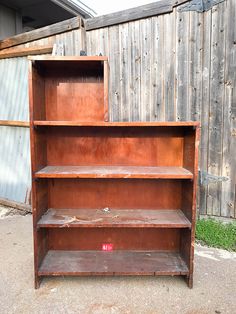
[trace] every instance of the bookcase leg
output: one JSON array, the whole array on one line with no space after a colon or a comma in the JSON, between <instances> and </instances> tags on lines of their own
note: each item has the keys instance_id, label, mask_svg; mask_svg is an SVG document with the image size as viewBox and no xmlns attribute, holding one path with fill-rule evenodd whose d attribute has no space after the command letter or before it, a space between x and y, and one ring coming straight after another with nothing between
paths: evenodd
<instances>
[{"instance_id":1,"label":"bookcase leg","mask_svg":"<svg viewBox=\"0 0 236 314\"><path fill-rule=\"evenodd\" d=\"M192 289L193 287L193 275L191 274L187 276L186 275L185 280L189 288Z\"/></svg>"},{"instance_id":2,"label":"bookcase leg","mask_svg":"<svg viewBox=\"0 0 236 314\"><path fill-rule=\"evenodd\" d=\"M39 277L36 273L35 276L35 287L34 285L35 289L39 289L42 279L43 278Z\"/></svg>"}]
</instances>

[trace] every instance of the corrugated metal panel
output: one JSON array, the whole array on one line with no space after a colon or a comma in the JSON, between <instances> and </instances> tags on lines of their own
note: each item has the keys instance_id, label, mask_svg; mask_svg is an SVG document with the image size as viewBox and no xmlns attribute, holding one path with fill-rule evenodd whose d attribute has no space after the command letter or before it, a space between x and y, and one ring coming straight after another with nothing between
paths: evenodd
<instances>
[{"instance_id":1,"label":"corrugated metal panel","mask_svg":"<svg viewBox=\"0 0 236 314\"><path fill-rule=\"evenodd\" d=\"M26 57L22 57L20 58L13 58L0 60L0 120L10 120L29 121L28 95L28 79L27 81L28 73L28 62Z\"/></svg>"},{"instance_id":2,"label":"corrugated metal panel","mask_svg":"<svg viewBox=\"0 0 236 314\"><path fill-rule=\"evenodd\" d=\"M30 169L30 157L29 132L29 128L21 128L0 126L0 197L20 202L29 203L31 186ZM28 121L29 117L28 92L28 62L26 57L20 57L0 60L0 120L5 120ZM85 50L85 41L84 30L78 29L28 43L17 47L28 47L38 45L44 45L58 43L63 43L65 48L65 55L79 55L81 49Z\"/></svg>"},{"instance_id":3,"label":"corrugated metal panel","mask_svg":"<svg viewBox=\"0 0 236 314\"><path fill-rule=\"evenodd\" d=\"M29 129L27 128L12 127L6 126L0 126L0 193L0 197L5 198L16 201L25 203L29 203L29 199L31 183L30 170L29 135Z\"/></svg>"},{"instance_id":4,"label":"corrugated metal panel","mask_svg":"<svg viewBox=\"0 0 236 314\"><path fill-rule=\"evenodd\" d=\"M0 197L20 202L29 203L29 198L31 185L30 170L29 132L29 128L24 128L4 126L0 126ZM0 60L0 120L10 120L29 121L28 95L28 63L27 58L23 57L24 58L13 58Z\"/></svg>"}]
</instances>

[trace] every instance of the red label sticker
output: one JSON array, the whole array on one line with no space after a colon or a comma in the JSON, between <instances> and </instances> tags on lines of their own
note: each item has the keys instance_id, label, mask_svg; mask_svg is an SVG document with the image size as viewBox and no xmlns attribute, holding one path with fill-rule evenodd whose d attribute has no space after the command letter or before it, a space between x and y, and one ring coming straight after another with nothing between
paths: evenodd
<instances>
[{"instance_id":1,"label":"red label sticker","mask_svg":"<svg viewBox=\"0 0 236 314\"><path fill-rule=\"evenodd\" d=\"M102 250L105 251L113 251L113 244L109 243L104 243L106 244L102 244Z\"/></svg>"}]
</instances>

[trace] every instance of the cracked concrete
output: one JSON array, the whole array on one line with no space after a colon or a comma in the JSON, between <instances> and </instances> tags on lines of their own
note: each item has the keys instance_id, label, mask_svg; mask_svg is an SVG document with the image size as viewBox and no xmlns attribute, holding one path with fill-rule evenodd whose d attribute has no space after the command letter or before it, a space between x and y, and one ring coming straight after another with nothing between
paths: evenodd
<instances>
[{"instance_id":1,"label":"cracked concrete","mask_svg":"<svg viewBox=\"0 0 236 314\"><path fill-rule=\"evenodd\" d=\"M197 244L195 258L194 287L191 291L180 277L103 277L49 278L44 280L39 290L33 290L33 261L32 238L32 215L22 216L17 215L2 217L0 221L0 314L23 313L74 313L97 314L123 314L127 313L141 314L145 313L150 314L180 313L185 314L227 313L232 314L236 313L236 254L221 250L203 247Z\"/></svg>"}]
</instances>

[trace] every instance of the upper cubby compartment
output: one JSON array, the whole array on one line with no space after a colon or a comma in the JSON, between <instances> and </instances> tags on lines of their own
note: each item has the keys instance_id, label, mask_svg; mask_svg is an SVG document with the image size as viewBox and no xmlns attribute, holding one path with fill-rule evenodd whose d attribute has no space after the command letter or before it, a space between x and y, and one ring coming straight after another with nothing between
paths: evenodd
<instances>
[{"instance_id":1,"label":"upper cubby compartment","mask_svg":"<svg viewBox=\"0 0 236 314\"><path fill-rule=\"evenodd\" d=\"M30 104L34 103L32 110L33 115L30 119L34 120L45 121L78 121L91 122L108 121L108 62L107 57L98 56L92 57L39 57L29 58L31 63L30 72Z\"/></svg>"}]
</instances>

